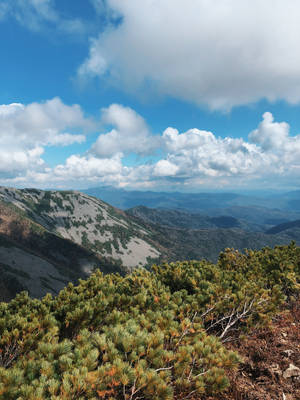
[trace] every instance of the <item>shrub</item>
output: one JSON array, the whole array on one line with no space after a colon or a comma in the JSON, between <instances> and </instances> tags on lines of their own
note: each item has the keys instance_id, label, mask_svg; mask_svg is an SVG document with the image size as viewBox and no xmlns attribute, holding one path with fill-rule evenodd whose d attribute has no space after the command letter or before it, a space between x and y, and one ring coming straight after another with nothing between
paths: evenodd
<instances>
[{"instance_id":1,"label":"shrub","mask_svg":"<svg viewBox=\"0 0 300 400\"><path fill-rule=\"evenodd\" d=\"M0 303L0 399L6 400L27 399L107 399L127 400L148 399L165 400L193 395L210 395L223 391L228 385L227 372L238 365L239 359L237 354L226 349L222 342L258 324L267 323L285 300L299 295L299 248L292 244L260 251L248 251L244 254L229 249L222 253L217 264L200 261L180 262L153 266L152 271L136 270L123 278L119 274L104 275L98 270L88 280L81 280L77 286L70 284L55 297L48 295L41 300L29 298L26 293L22 293L9 303Z\"/></svg>"}]
</instances>

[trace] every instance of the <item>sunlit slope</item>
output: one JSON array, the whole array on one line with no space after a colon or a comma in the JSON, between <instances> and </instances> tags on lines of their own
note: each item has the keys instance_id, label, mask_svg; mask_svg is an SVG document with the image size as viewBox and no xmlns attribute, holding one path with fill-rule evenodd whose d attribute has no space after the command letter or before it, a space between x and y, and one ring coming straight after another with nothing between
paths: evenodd
<instances>
[{"instance_id":1,"label":"sunlit slope","mask_svg":"<svg viewBox=\"0 0 300 400\"><path fill-rule=\"evenodd\" d=\"M8 188L0 188L0 198L24 211L26 215L46 229L64 238L69 239L120 266L127 268L149 264L153 260L157 260L160 255L159 249L150 242L149 232L137 223L132 221L126 214L102 201L79 192L72 191L66 192L29 189L20 190Z\"/></svg>"}]
</instances>

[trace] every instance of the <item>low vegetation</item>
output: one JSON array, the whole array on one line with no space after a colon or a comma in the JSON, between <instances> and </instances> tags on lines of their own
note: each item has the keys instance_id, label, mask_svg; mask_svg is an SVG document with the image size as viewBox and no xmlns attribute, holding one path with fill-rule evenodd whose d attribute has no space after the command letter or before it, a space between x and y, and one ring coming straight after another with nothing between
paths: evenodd
<instances>
[{"instance_id":1,"label":"low vegetation","mask_svg":"<svg viewBox=\"0 0 300 400\"><path fill-rule=\"evenodd\" d=\"M99 270L76 286L70 284L55 297L48 295L41 300L32 299L24 291L9 303L0 303L0 399L11 400L22 399L26 400L51 399L157 400L201 398L223 392L229 384L228 375L237 368L241 359L237 353L228 349L225 344L236 338L241 337L255 327L266 326L284 303L292 301L299 296L300 249L292 243L288 246L279 246L274 249L266 248L260 251L249 251L243 254L233 250L227 250L220 254L219 261L215 264L204 261L188 261L153 266L152 271L136 270L124 277L117 274L103 275Z\"/></svg>"}]
</instances>

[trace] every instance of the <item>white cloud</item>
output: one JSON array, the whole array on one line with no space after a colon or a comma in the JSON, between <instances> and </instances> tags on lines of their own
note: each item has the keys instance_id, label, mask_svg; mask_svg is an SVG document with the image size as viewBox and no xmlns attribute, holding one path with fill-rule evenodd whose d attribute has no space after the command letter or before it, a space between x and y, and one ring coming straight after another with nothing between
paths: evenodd
<instances>
[{"instance_id":1,"label":"white cloud","mask_svg":"<svg viewBox=\"0 0 300 400\"><path fill-rule=\"evenodd\" d=\"M118 104L113 104L110 106L102 110L102 122L107 125L111 125L115 127L110 132L100 135L92 147L90 151L99 157L107 157L120 152L125 153L147 154L157 148L159 144L159 138L150 134L149 128L143 118L132 109Z\"/></svg>"},{"instance_id":2,"label":"white cloud","mask_svg":"<svg viewBox=\"0 0 300 400\"><path fill-rule=\"evenodd\" d=\"M267 151L281 150L284 148L289 140L288 136L289 134L289 125L285 122L278 123L274 121L274 116L269 112L263 113L263 121L259 125L259 127L250 133L249 138L252 142L259 144L262 148Z\"/></svg>"},{"instance_id":3,"label":"white cloud","mask_svg":"<svg viewBox=\"0 0 300 400\"><path fill-rule=\"evenodd\" d=\"M46 146L66 146L76 143L81 143L85 140L85 136L82 131L85 133L94 128L94 122L84 116L81 109L78 105L66 106L58 97L43 103L32 103L28 105L24 105L19 103L14 103L6 105L0 105L0 177L17 174L24 174L29 169L36 171L40 171L46 167L44 162L41 157ZM74 130L75 133L69 133Z\"/></svg>"},{"instance_id":4,"label":"white cloud","mask_svg":"<svg viewBox=\"0 0 300 400\"><path fill-rule=\"evenodd\" d=\"M272 114L267 111L263 116L263 121L259 124L258 128L250 133L249 140L259 145L266 155L277 157L277 162L273 167L276 171L276 166L280 172L286 174L286 173L299 172L300 164L300 135L292 136L289 135L290 127L286 122L274 122L274 118Z\"/></svg>"},{"instance_id":5,"label":"white cloud","mask_svg":"<svg viewBox=\"0 0 300 400\"><path fill-rule=\"evenodd\" d=\"M153 171L154 175L159 177L162 176L166 177L167 176L175 176L179 169L180 168L176 165L175 165L168 160L159 160L156 164Z\"/></svg>"},{"instance_id":6,"label":"white cloud","mask_svg":"<svg viewBox=\"0 0 300 400\"><path fill-rule=\"evenodd\" d=\"M72 179L81 178L86 179L88 178L97 179L110 176L113 176L122 172L123 166L122 168L121 155L117 154L110 158L101 159L91 156L83 156L73 155L67 159L65 165L59 165L55 167L53 172L55 177L62 177L67 180L71 178Z\"/></svg>"},{"instance_id":7,"label":"white cloud","mask_svg":"<svg viewBox=\"0 0 300 400\"><path fill-rule=\"evenodd\" d=\"M68 187L79 188L105 184L123 187L149 189L163 189L171 187L178 190L184 189L218 188L222 187L233 188L251 187L256 188L285 184L298 185L300 174L300 135L291 136L287 122L276 122L271 113L265 113L257 128L249 133L248 140L228 137L223 138L217 137L214 133L194 128L181 133L177 129L170 127L164 131L157 142L157 135L152 135L144 119L132 109L120 105L114 104L102 110L102 123L113 127L112 131L101 135L85 154L74 154L68 157L65 162L51 168L46 165L43 159L43 152L47 145L66 145L81 141L81 135L68 133L66 129L74 129L87 130L94 126L93 122L84 117L82 110L77 105L67 106L57 98L41 104L35 103L26 106L18 103L0 106L0 184L48 187ZM142 156L160 146L160 159L152 163ZM138 165L126 165L126 153L141 154Z\"/></svg>"},{"instance_id":8,"label":"white cloud","mask_svg":"<svg viewBox=\"0 0 300 400\"><path fill-rule=\"evenodd\" d=\"M41 157L44 150L40 147L36 147L30 150L26 149L13 149L9 151L5 151L5 149L1 148L0 153L0 178L2 179L13 178L21 172L22 173L26 172L29 168L36 171L42 170L45 164Z\"/></svg>"},{"instance_id":9,"label":"white cloud","mask_svg":"<svg viewBox=\"0 0 300 400\"><path fill-rule=\"evenodd\" d=\"M60 145L67 145L84 141L86 137L81 134L73 135L66 131L67 129L88 131L94 127L94 123L89 119L84 117L83 113L79 105L67 106L59 98L55 98L42 103L33 103L26 105L15 103L7 105L0 105L0 144L7 147L10 142L12 146L19 145L30 148L31 146Z\"/></svg>"},{"instance_id":10,"label":"white cloud","mask_svg":"<svg viewBox=\"0 0 300 400\"><path fill-rule=\"evenodd\" d=\"M176 171L177 177L188 179L195 177L214 177L244 175L253 175L260 169L262 165L266 166L271 162L270 157L266 158L257 146L246 142L241 139L225 138L217 138L210 132L192 129L180 134L175 128L167 128L163 134L163 139L165 143L165 147L168 153L165 162L172 166L177 167L171 171ZM161 161L159 161L156 167L161 165ZM166 170L168 176L167 167Z\"/></svg>"},{"instance_id":11,"label":"white cloud","mask_svg":"<svg viewBox=\"0 0 300 400\"><path fill-rule=\"evenodd\" d=\"M110 24L98 37L91 40L89 56L79 69L79 76L105 76L117 85L133 91L149 83L160 93L183 99L201 105L207 105L213 109L227 110L236 105L247 104L266 97L270 101L281 99L297 104L300 100L300 55L299 51L300 23L300 3L296 0L275 1L271 0L217 0L213 1L201 0L163 0L106 0L112 12L119 14L122 18L114 28ZM99 7L102 3L95 0Z\"/></svg>"}]
</instances>

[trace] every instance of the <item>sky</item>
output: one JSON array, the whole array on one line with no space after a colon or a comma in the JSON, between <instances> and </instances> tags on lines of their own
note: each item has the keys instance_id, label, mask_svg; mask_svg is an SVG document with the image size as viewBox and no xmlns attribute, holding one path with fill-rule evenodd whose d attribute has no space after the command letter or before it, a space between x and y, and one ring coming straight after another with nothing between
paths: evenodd
<instances>
[{"instance_id":1,"label":"sky","mask_svg":"<svg viewBox=\"0 0 300 400\"><path fill-rule=\"evenodd\" d=\"M127 189L199 192L204 191L295 190L300 188L300 2L295 0L62 0L0 0L0 186L70 189L82 189L107 185Z\"/></svg>"}]
</instances>

